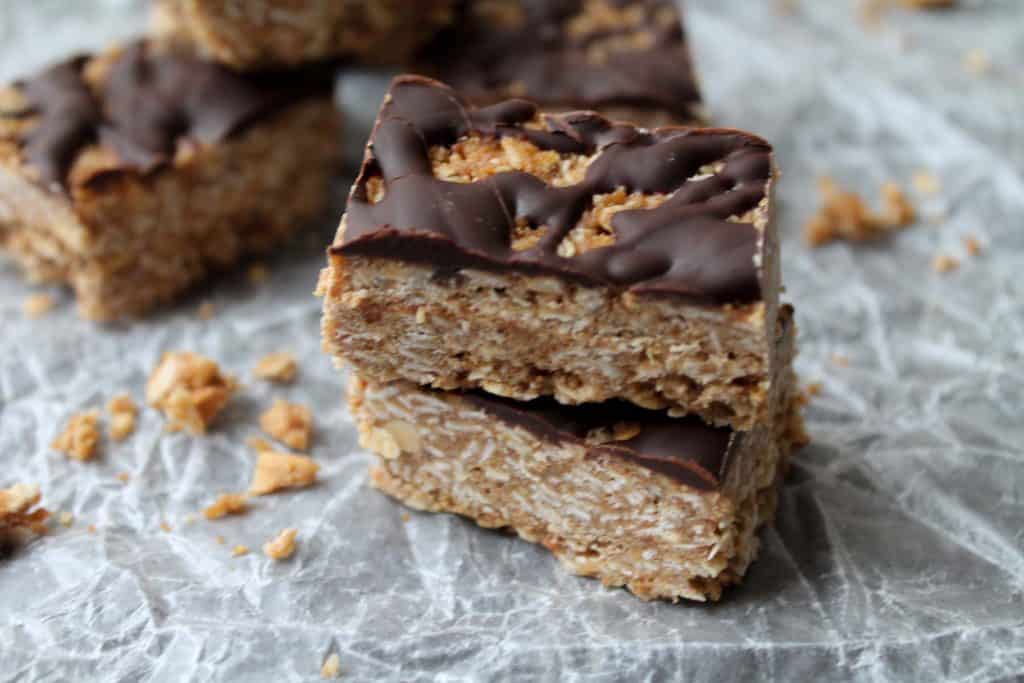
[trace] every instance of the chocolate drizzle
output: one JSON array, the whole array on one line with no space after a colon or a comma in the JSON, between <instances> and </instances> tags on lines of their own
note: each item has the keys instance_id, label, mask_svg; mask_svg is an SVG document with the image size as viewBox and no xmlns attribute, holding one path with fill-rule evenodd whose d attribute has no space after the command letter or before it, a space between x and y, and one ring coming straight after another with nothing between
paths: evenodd
<instances>
[{"instance_id":1,"label":"chocolate drizzle","mask_svg":"<svg viewBox=\"0 0 1024 683\"><path fill-rule=\"evenodd\" d=\"M588 434L597 429L611 430L616 423L626 423L637 428L636 434L625 440L587 445L589 454L624 458L699 490L713 490L721 486L730 465L731 457L743 436L725 427L714 427L706 424L696 417L673 418L660 411L646 410L625 402L613 401L597 404L565 406L549 398L521 402L476 391L459 394L467 402L505 422L526 429L543 439L557 443L569 441L582 442Z\"/></svg>"},{"instance_id":2,"label":"chocolate drizzle","mask_svg":"<svg viewBox=\"0 0 1024 683\"><path fill-rule=\"evenodd\" d=\"M771 147L763 140L735 130L664 128L651 131L609 121L592 111L543 116L543 129L523 126L537 117L537 107L523 100L512 100L482 109L470 109L450 88L429 79L406 75L395 80L380 115L364 168L349 199L345 237L334 253L372 256L433 264L444 270L467 267L549 274L587 284L625 287L636 293L672 295L699 304L750 303L761 299L760 274L755 264L762 236L753 225L727 220L757 207L764 199L772 174ZM450 145L468 134L521 137L546 150L596 156L581 183L559 188L523 172L506 172L472 183L446 182L432 175L429 147ZM558 246L591 206L594 196L618 190L646 193L675 193L656 209L619 211L612 220L616 243L567 258L557 254ZM521 252L512 249L512 236L518 220L547 230L535 246ZM370 201L366 183L376 175L384 180L385 195L377 204ZM720 171L690 182L703 167L721 161Z\"/></svg>"},{"instance_id":3,"label":"chocolate drizzle","mask_svg":"<svg viewBox=\"0 0 1024 683\"><path fill-rule=\"evenodd\" d=\"M635 21L606 21L585 31L573 30L573 22L584 21L589 7L593 11L598 3L585 0L505 0L499 3L464 2L453 28L439 36L420 59L424 70L451 84L473 102L494 102L496 92L508 96L514 93L531 98L547 108L603 109L612 106L629 106L670 112L681 124L699 119L700 96L675 0L605 0L605 5L628 13Z\"/></svg>"},{"instance_id":4,"label":"chocolate drizzle","mask_svg":"<svg viewBox=\"0 0 1024 683\"><path fill-rule=\"evenodd\" d=\"M68 172L78 153L86 146L97 142L113 150L121 163L118 170L150 172L172 159L178 142L186 138L207 145L221 142L256 120L308 95L330 93L335 72L332 65L318 65L293 73L262 73L241 75L220 66L183 55L155 53L145 42L134 42L115 58L99 87L92 89L82 75L89 58L81 57L54 66L32 78L17 84L38 121L21 139L26 159L38 169L43 183L68 189Z\"/></svg>"}]
</instances>

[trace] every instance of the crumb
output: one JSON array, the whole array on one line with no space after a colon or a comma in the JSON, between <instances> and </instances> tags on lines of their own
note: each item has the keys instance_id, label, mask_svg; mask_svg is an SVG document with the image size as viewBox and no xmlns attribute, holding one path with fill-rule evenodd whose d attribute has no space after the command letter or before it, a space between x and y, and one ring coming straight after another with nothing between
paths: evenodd
<instances>
[{"instance_id":1,"label":"crumb","mask_svg":"<svg viewBox=\"0 0 1024 683\"><path fill-rule=\"evenodd\" d=\"M120 442L135 432L138 408L133 398L127 395L119 395L109 401L107 409L111 416L109 430L110 439Z\"/></svg>"},{"instance_id":2,"label":"crumb","mask_svg":"<svg viewBox=\"0 0 1024 683\"><path fill-rule=\"evenodd\" d=\"M229 515L237 515L245 513L248 509L247 495L243 494L222 494L217 500L202 512L207 520L214 520L222 518Z\"/></svg>"},{"instance_id":3,"label":"crumb","mask_svg":"<svg viewBox=\"0 0 1024 683\"><path fill-rule=\"evenodd\" d=\"M297 530L292 528L281 531L279 535L264 545L263 550L266 555L275 560L282 561L291 557L294 553L296 549L296 542Z\"/></svg>"},{"instance_id":4,"label":"crumb","mask_svg":"<svg viewBox=\"0 0 1024 683\"><path fill-rule=\"evenodd\" d=\"M23 304L23 310L26 316L33 319L41 318L51 312L56 303L50 295L43 293L28 295Z\"/></svg>"},{"instance_id":5,"label":"crumb","mask_svg":"<svg viewBox=\"0 0 1024 683\"><path fill-rule=\"evenodd\" d=\"M331 653L324 662L320 671L321 678L326 679L335 679L339 677L340 671L340 656L336 653Z\"/></svg>"},{"instance_id":6,"label":"crumb","mask_svg":"<svg viewBox=\"0 0 1024 683\"><path fill-rule=\"evenodd\" d=\"M226 541L225 537L221 535L217 535L214 539L216 543L220 545L225 545Z\"/></svg>"},{"instance_id":7,"label":"crumb","mask_svg":"<svg viewBox=\"0 0 1024 683\"><path fill-rule=\"evenodd\" d=\"M911 224L916 218L916 212L903 192L895 183L887 183L881 188L883 211L875 213L859 194L842 190L830 177L824 177L819 180L819 188L822 198L822 204L818 212L805 225L805 241L809 246L816 247L841 239L853 242L864 242L878 239L897 229Z\"/></svg>"},{"instance_id":8,"label":"crumb","mask_svg":"<svg viewBox=\"0 0 1024 683\"><path fill-rule=\"evenodd\" d=\"M981 243L972 235L968 235L963 240L964 247L967 254L972 257L978 256L982 251Z\"/></svg>"},{"instance_id":9,"label":"crumb","mask_svg":"<svg viewBox=\"0 0 1024 683\"><path fill-rule=\"evenodd\" d=\"M169 421L167 427L168 431L177 431L184 429L195 435L202 435L216 416L227 403L237 387L234 379L223 373L214 361L189 352L171 352L164 354L159 364L150 376L146 388L146 399L149 404L165 413Z\"/></svg>"},{"instance_id":10,"label":"crumb","mask_svg":"<svg viewBox=\"0 0 1024 683\"><path fill-rule=\"evenodd\" d=\"M960 261L955 258L945 254L938 254L933 258L932 267L935 272L942 274L955 270L960 266Z\"/></svg>"},{"instance_id":11,"label":"crumb","mask_svg":"<svg viewBox=\"0 0 1024 683\"><path fill-rule=\"evenodd\" d=\"M794 14L798 7L797 0L775 0L774 7L777 14L784 16L788 16Z\"/></svg>"},{"instance_id":12,"label":"crumb","mask_svg":"<svg viewBox=\"0 0 1024 683\"><path fill-rule=\"evenodd\" d=\"M61 525L66 528L70 528L74 522L74 517L72 513L64 511L60 514L58 520Z\"/></svg>"},{"instance_id":13,"label":"crumb","mask_svg":"<svg viewBox=\"0 0 1024 683\"><path fill-rule=\"evenodd\" d=\"M131 475L126 472L121 472L116 475L116 478L124 484L129 483L131 479Z\"/></svg>"},{"instance_id":14,"label":"crumb","mask_svg":"<svg viewBox=\"0 0 1024 683\"><path fill-rule=\"evenodd\" d=\"M200 304L197 311L198 317L203 320L210 320L216 315L216 306L211 302L206 301Z\"/></svg>"},{"instance_id":15,"label":"crumb","mask_svg":"<svg viewBox=\"0 0 1024 683\"><path fill-rule=\"evenodd\" d=\"M941 190L941 181L935 174L923 169L915 172L912 176L911 183L918 192L931 195L938 194Z\"/></svg>"},{"instance_id":16,"label":"crumb","mask_svg":"<svg viewBox=\"0 0 1024 683\"><path fill-rule=\"evenodd\" d=\"M284 352L265 355L257 364L253 373L258 377L268 381L280 383L290 383L295 379L298 368L296 360L290 353Z\"/></svg>"},{"instance_id":17,"label":"crumb","mask_svg":"<svg viewBox=\"0 0 1024 683\"><path fill-rule=\"evenodd\" d=\"M253 263L248 270L248 278L251 284L259 284L267 280L269 273L267 266L261 263Z\"/></svg>"},{"instance_id":18,"label":"crumb","mask_svg":"<svg viewBox=\"0 0 1024 683\"><path fill-rule=\"evenodd\" d=\"M951 8L956 5L956 0L900 0L901 4L905 7L912 9L930 9Z\"/></svg>"},{"instance_id":19,"label":"crumb","mask_svg":"<svg viewBox=\"0 0 1024 683\"><path fill-rule=\"evenodd\" d=\"M315 482L319 466L310 457L266 450L262 450L259 455L249 493L256 495L263 495L286 489L309 487Z\"/></svg>"},{"instance_id":20,"label":"crumb","mask_svg":"<svg viewBox=\"0 0 1024 683\"><path fill-rule=\"evenodd\" d=\"M94 410L73 415L63 432L54 441L51 445L53 449L62 452L69 457L81 461L90 461L96 456L100 437L98 425L98 411Z\"/></svg>"},{"instance_id":21,"label":"crumb","mask_svg":"<svg viewBox=\"0 0 1024 683\"><path fill-rule=\"evenodd\" d=\"M17 536L25 532L41 534L46 531L45 523L49 516L49 512L45 508L39 507L33 510L41 500L41 492L37 486L25 484L16 484L9 488L0 490L0 539Z\"/></svg>"},{"instance_id":22,"label":"crumb","mask_svg":"<svg viewBox=\"0 0 1024 683\"><path fill-rule=\"evenodd\" d=\"M259 437L251 437L246 440L246 444L251 448L259 453L266 451L273 451L275 447L268 441Z\"/></svg>"},{"instance_id":23,"label":"crumb","mask_svg":"<svg viewBox=\"0 0 1024 683\"><path fill-rule=\"evenodd\" d=\"M87 532L90 534L95 534L97 530L97 529L96 525L92 524L90 524L87 528Z\"/></svg>"},{"instance_id":24,"label":"crumb","mask_svg":"<svg viewBox=\"0 0 1024 683\"><path fill-rule=\"evenodd\" d=\"M170 533L173 531L173 527L166 521L162 521L160 524L160 529L166 533Z\"/></svg>"},{"instance_id":25,"label":"crumb","mask_svg":"<svg viewBox=\"0 0 1024 683\"><path fill-rule=\"evenodd\" d=\"M842 367L848 367L850 364L850 359L847 357L840 354L832 354L830 357L831 362L836 365Z\"/></svg>"},{"instance_id":26,"label":"crumb","mask_svg":"<svg viewBox=\"0 0 1024 683\"><path fill-rule=\"evenodd\" d=\"M195 515L191 514L187 514L184 518L184 522L186 525L190 525L194 523L196 519Z\"/></svg>"},{"instance_id":27,"label":"crumb","mask_svg":"<svg viewBox=\"0 0 1024 683\"><path fill-rule=\"evenodd\" d=\"M811 397L820 395L823 389L823 385L819 382L808 384L805 388L805 392L807 396Z\"/></svg>"},{"instance_id":28,"label":"crumb","mask_svg":"<svg viewBox=\"0 0 1024 683\"><path fill-rule=\"evenodd\" d=\"M309 408L282 400L277 400L270 409L263 413L260 418L260 426L266 434L294 450L303 451L308 449L312 431L312 414Z\"/></svg>"},{"instance_id":29,"label":"crumb","mask_svg":"<svg viewBox=\"0 0 1024 683\"><path fill-rule=\"evenodd\" d=\"M402 522L408 522L411 520L411 516L408 512L404 512L400 514L400 518Z\"/></svg>"},{"instance_id":30,"label":"crumb","mask_svg":"<svg viewBox=\"0 0 1024 683\"><path fill-rule=\"evenodd\" d=\"M236 545L232 550L232 557L238 557L246 555L249 553L249 548L244 545Z\"/></svg>"},{"instance_id":31,"label":"crumb","mask_svg":"<svg viewBox=\"0 0 1024 683\"><path fill-rule=\"evenodd\" d=\"M964 66L969 73L976 76L980 76L986 74L991 71L992 65L990 58L983 50L976 48L965 53L963 60Z\"/></svg>"}]
</instances>

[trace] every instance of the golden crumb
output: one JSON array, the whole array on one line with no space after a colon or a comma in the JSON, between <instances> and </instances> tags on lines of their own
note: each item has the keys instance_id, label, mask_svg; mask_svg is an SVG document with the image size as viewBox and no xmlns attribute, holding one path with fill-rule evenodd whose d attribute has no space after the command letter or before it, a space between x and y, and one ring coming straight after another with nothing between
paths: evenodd
<instances>
[{"instance_id":1,"label":"golden crumb","mask_svg":"<svg viewBox=\"0 0 1024 683\"><path fill-rule=\"evenodd\" d=\"M326 679L335 679L339 677L340 673L340 656L336 653L331 653L324 662L320 672L321 678Z\"/></svg>"},{"instance_id":2,"label":"golden crumb","mask_svg":"<svg viewBox=\"0 0 1024 683\"><path fill-rule=\"evenodd\" d=\"M236 545L232 550L232 557L238 557L246 555L249 553L249 548L244 545Z\"/></svg>"},{"instance_id":3,"label":"golden crumb","mask_svg":"<svg viewBox=\"0 0 1024 683\"><path fill-rule=\"evenodd\" d=\"M74 517L72 513L65 511L60 514L58 520L61 525L66 528L70 528L74 522Z\"/></svg>"},{"instance_id":4,"label":"golden crumb","mask_svg":"<svg viewBox=\"0 0 1024 683\"><path fill-rule=\"evenodd\" d=\"M409 522L411 519L411 515L407 512L402 512L400 515L400 520L403 522Z\"/></svg>"},{"instance_id":5,"label":"golden crumb","mask_svg":"<svg viewBox=\"0 0 1024 683\"><path fill-rule=\"evenodd\" d=\"M807 396L812 397L820 395L823 389L823 385L819 382L813 382L815 383L808 384L805 388L805 392Z\"/></svg>"},{"instance_id":6,"label":"golden crumb","mask_svg":"<svg viewBox=\"0 0 1024 683\"><path fill-rule=\"evenodd\" d=\"M221 545L225 545L226 541L225 537L221 535L217 535L214 539L217 544Z\"/></svg>"},{"instance_id":7,"label":"golden crumb","mask_svg":"<svg viewBox=\"0 0 1024 683\"><path fill-rule=\"evenodd\" d=\"M129 483L131 479L131 475L126 472L121 472L116 475L116 478L120 481L125 484Z\"/></svg>"},{"instance_id":8,"label":"golden crumb","mask_svg":"<svg viewBox=\"0 0 1024 683\"><path fill-rule=\"evenodd\" d=\"M197 311L198 317L203 320L210 320L216 315L216 306L211 302L206 301L200 304Z\"/></svg>"},{"instance_id":9,"label":"golden crumb","mask_svg":"<svg viewBox=\"0 0 1024 683\"><path fill-rule=\"evenodd\" d=\"M951 8L956 5L956 0L899 0L901 4L905 7L913 9L934 9Z\"/></svg>"},{"instance_id":10,"label":"golden crumb","mask_svg":"<svg viewBox=\"0 0 1024 683\"><path fill-rule=\"evenodd\" d=\"M94 534L97 532L97 528L95 524L89 524L87 528L87 532L90 534Z\"/></svg>"},{"instance_id":11,"label":"golden crumb","mask_svg":"<svg viewBox=\"0 0 1024 683\"><path fill-rule=\"evenodd\" d=\"M40 507L33 510L41 500L41 492L37 486L26 484L16 484L9 488L0 490L0 539L26 532L32 532L38 534L44 533L46 529L45 523L49 516L49 512L44 508Z\"/></svg>"},{"instance_id":12,"label":"golden crumb","mask_svg":"<svg viewBox=\"0 0 1024 683\"><path fill-rule=\"evenodd\" d=\"M969 73L976 76L981 76L991 71L992 67L991 61L987 53L980 49L976 48L965 53L963 60L964 66Z\"/></svg>"},{"instance_id":13,"label":"golden crumb","mask_svg":"<svg viewBox=\"0 0 1024 683\"><path fill-rule=\"evenodd\" d=\"M42 317L51 312L56 303L50 295L43 293L28 295L23 304L23 310L26 316L30 318L35 319Z\"/></svg>"},{"instance_id":14,"label":"golden crumb","mask_svg":"<svg viewBox=\"0 0 1024 683\"><path fill-rule=\"evenodd\" d=\"M106 407L110 415L109 435L113 441L121 441L135 432L138 408L133 398L127 395L120 395L111 399Z\"/></svg>"},{"instance_id":15,"label":"golden crumb","mask_svg":"<svg viewBox=\"0 0 1024 683\"><path fill-rule=\"evenodd\" d=\"M978 256L982 251L982 246L976 237L972 235L964 236L963 243L964 247L967 254L972 257Z\"/></svg>"},{"instance_id":16,"label":"golden crumb","mask_svg":"<svg viewBox=\"0 0 1024 683\"><path fill-rule=\"evenodd\" d=\"M265 282L269 276L269 270L265 264L259 263L253 263L248 270L248 278L251 284L259 284Z\"/></svg>"},{"instance_id":17,"label":"golden crumb","mask_svg":"<svg viewBox=\"0 0 1024 683\"><path fill-rule=\"evenodd\" d=\"M307 487L313 484L316 480L319 465L310 458L306 456L263 450L259 454L254 474L249 491L252 495L264 495L282 490Z\"/></svg>"},{"instance_id":18,"label":"golden crumb","mask_svg":"<svg viewBox=\"0 0 1024 683\"><path fill-rule=\"evenodd\" d=\"M183 520L186 525L190 525L194 523L196 519L195 515L191 514L186 514Z\"/></svg>"},{"instance_id":19,"label":"golden crumb","mask_svg":"<svg viewBox=\"0 0 1024 683\"><path fill-rule=\"evenodd\" d=\"M62 452L69 457L81 461L88 461L93 459L97 453L100 436L98 424L98 411L93 410L73 415L64 430L54 441L51 446L55 450Z\"/></svg>"},{"instance_id":20,"label":"golden crumb","mask_svg":"<svg viewBox=\"0 0 1024 683\"><path fill-rule=\"evenodd\" d=\"M915 172L912 176L911 183L917 191L923 194L938 194L941 190L941 181L935 174L923 169Z\"/></svg>"},{"instance_id":21,"label":"golden crumb","mask_svg":"<svg viewBox=\"0 0 1024 683\"><path fill-rule=\"evenodd\" d=\"M950 272L959 268L960 264L959 260L951 256L944 254L938 254L933 258L932 265L933 270L938 273L943 274Z\"/></svg>"},{"instance_id":22,"label":"golden crumb","mask_svg":"<svg viewBox=\"0 0 1024 683\"><path fill-rule=\"evenodd\" d=\"M830 177L824 177L819 180L819 188L822 198L822 204L817 214L805 224L805 241L809 246L816 247L838 240L861 242L876 240L900 228L908 226L916 220L916 213L903 191L895 183L886 183L881 188L883 211L874 212L859 194L842 190Z\"/></svg>"},{"instance_id":23,"label":"golden crumb","mask_svg":"<svg viewBox=\"0 0 1024 683\"><path fill-rule=\"evenodd\" d=\"M260 426L267 435L295 450L304 451L308 449L310 443L313 425L312 413L308 407L278 399L272 407L262 414L260 418Z\"/></svg>"},{"instance_id":24,"label":"golden crumb","mask_svg":"<svg viewBox=\"0 0 1024 683\"><path fill-rule=\"evenodd\" d=\"M161 521L160 525L160 529L166 533L170 533L173 531L173 527L169 523L165 521Z\"/></svg>"},{"instance_id":25,"label":"golden crumb","mask_svg":"<svg viewBox=\"0 0 1024 683\"><path fill-rule=\"evenodd\" d=\"M207 520L214 520L222 518L229 515L236 515L245 513L248 509L247 495L243 494L222 494L217 500L202 512Z\"/></svg>"},{"instance_id":26,"label":"golden crumb","mask_svg":"<svg viewBox=\"0 0 1024 683\"><path fill-rule=\"evenodd\" d=\"M774 5L775 12L780 15L787 16L794 14L798 8L798 4L797 0L775 0Z\"/></svg>"},{"instance_id":27,"label":"golden crumb","mask_svg":"<svg viewBox=\"0 0 1024 683\"><path fill-rule=\"evenodd\" d=\"M260 437L251 437L246 440L246 444L251 448L257 452L270 451L274 450L275 446L268 441Z\"/></svg>"},{"instance_id":28,"label":"golden crumb","mask_svg":"<svg viewBox=\"0 0 1024 683\"><path fill-rule=\"evenodd\" d=\"M209 425L227 403L237 388L235 381L232 377L223 373L214 361L190 352L170 352L164 354L159 364L150 377L146 387L146 399L149 404L165 413L168 419L167 431L177 431L184 429L195 435L204 434Z\"/></svg>"},{"instance_id":29,"label":"golden crumb","mask_svg":"<svg viewBox=\"0 0 1024 683\"><path fill-rule=\"evenodd\" d=\"M263 552L270 558L278 561L282 561L290 558L295 553L297 530L293 528L282 530L279 535L266 543L263 547Z\"/></svg>"},{"instance_id":30,"label":"golden crumb","mask_svg":"<svg viewBox=\"0 0 1024 683\"><path fill-rule=\"evenodd\" d=\"M836 365L842 367L848 367L850 364L850 359L847 357L840 354L833 353L830 357L831 362Z\"/></svg>"},{"instance_id":31,"label":"golden crumb","mask_svg":"<svg viewBox=\"0 0 1024 683\"><path fill-rule=\"evenodd\" d=\"M295 379L298 368L297 362L292 354L285 352L279 352L267 355L260 359L254 370L254 374L258 377L265 380L280 383L290 383Z\"/></svg>"}]
</instances>

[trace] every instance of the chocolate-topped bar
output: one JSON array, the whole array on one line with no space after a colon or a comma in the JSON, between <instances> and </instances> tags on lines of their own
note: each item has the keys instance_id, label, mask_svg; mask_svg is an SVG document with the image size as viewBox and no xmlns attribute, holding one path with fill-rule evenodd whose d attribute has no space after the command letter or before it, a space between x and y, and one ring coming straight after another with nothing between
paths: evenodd
<instances>
[{"instance_id":1,"label":"chocolate-topped bar","mask_svg":"<svg viewBox=\"0 0 1024 683\"><path fill-rule=\"evenodd\" d=\"M418 68L447 82L475 104L492 104L511 97L527 97L548 111L596 110L612 118L624 119L650 126L701 122L705 116L679 9L675 0L489 0L462 2L450 28L439 35L421 56Z\"/></svg>"},{"instance_id":2,"label":"chocolate-topped bar","mask_svg":"<svg viewBox=\"0 0 1024 683\"><path fill-rule=\"evenodd\" d=\"M190 47L209 58L241 70L265 68L288 68L329 58L355 59L369 64L402 65L439 30L451 21L454 0L290 0L249 0L230 2L223 0L158 0L154 7L153 32L163 39Z\"/></svg>"},{"instance_id":3,"label":"chocolate-topped bar","mask_svg":"<svg viewBox=\"0 0 1024 683\"><path fill-rule=\"evenodd\" d=\"M214 269L232 264L245 253L263 251L282 241L326 205L328 182L337 160L337 116L332 101L334 69L322 64L295 74L259 73L242 76L214 64L138 42L99 55L75 57L0 90L0 247L20 262L32 280L66 282L76 290L82 315L101 321L144 312L169 299Z\"/></svg>"},{"instance_id":4,"label":"chocolate-topped bar","mask_svg":"<svg viewBox=\"0 0 1024 683\"><path fill-rule=\"evenodd\" d=\"M502 398L480 391L443 393L404 382L377 384L357 377L350 387L350 403L364 446L381 456L370 477L375 486L415 508L466 515L485 527L507 527L529 541L543 543L571 572L600 578L606 585L625 586L643 598L717 600L724 586L739 581L758 551L757 529L773 517L778 485L788 456L803 440L792 367L793 328L786 310L777 343L782 361L773 382L770 419L745 432L709 425L694 416L674 417L619 401L567 406L546 397L523 402Z\"/></svg>"},{"instance_id":5,"label":"chocolate-topped bar","mask_svg":"<svg viewBox=\"0 0 1024 683\"><path fill-rule=\"evenodd\" d=\"M421 77L396 78L382 108L318 291L325 296L324 346L372 383L404 380L441 389L480 390L523 401L549 394L566 405L622 399L649 409L667 409L673 416L694 413L713 423L747 430L766 419L779 289L777 246L770 199L774 173L771 146L758 137L730 129L642 128L587 112L544 114L536 104L519 99L475 109L444 84Z\"/></svg>"}]
</instances>

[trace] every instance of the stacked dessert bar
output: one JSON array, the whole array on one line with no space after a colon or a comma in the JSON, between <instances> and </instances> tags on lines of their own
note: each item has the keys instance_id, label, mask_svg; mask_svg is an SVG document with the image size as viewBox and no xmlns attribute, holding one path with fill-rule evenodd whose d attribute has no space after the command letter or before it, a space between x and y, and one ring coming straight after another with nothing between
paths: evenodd
<instances>
[{"instance_id":1,"label":"stacked dessert bar","mask_svg":"<svg viewBox=\"0 0 1024 683\"><path fill-rule=\"evenodd\" d=\"M735 130L670 127L645 129L588 111L553 115L520 98L477 109L444 84L420 76L397 77L385 99L318 290L325 299L323 330L326 350L355 371L348 398L364 445L380 456L371 478L378 488L416 508L462 514L484 526L507 528L548 548L568 569L649 598L718 599L723 586L739 580L757 553L757 528L771 518L785 460L802 437L793 371L794 329L791 308L779 304L780 275L771 193L775 175L771 147L762 139Z\"/></svg>"}]
</instances>

